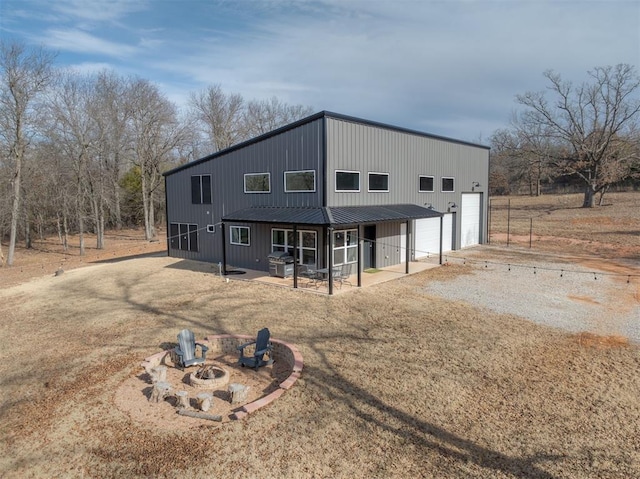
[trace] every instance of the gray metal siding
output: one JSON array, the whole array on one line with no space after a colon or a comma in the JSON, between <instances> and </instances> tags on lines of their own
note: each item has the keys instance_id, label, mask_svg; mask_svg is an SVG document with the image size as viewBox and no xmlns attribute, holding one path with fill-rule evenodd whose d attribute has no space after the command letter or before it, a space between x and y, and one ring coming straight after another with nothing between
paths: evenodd
<instances>
[{"instance_id":1,"label":"gray metal siding","mask_svg":"<svg viewBox=\"0 0 640 479\"><path fill-rule=\"evenodd\" d=\"M481 184L474 190L486 193L488 186L488 172L489 152L486 148L403 132L381 127L357 123L340 119L327 118L327 206L347 206L410 203L421 205L432 205L437 211L446 212L450 210L448 203L452 202L459 206L462 192L471 192L473 181ZM335 192L335 174L336 170L360 171L360 192ZM368 172L389 173L389 192L368 192ZM419 175L434 176L434 193L419 192ZM454 192L441 192L441 181L443 177L454 177ZM487 194L483 194L483 213L487 207ZM482 229L482 240L486 242L486 228ZM455 241L456 249L460 244L459 236Z\"/></svg>"},{"instance_id":2,"label":"gray metal siding","mask_svg":"<svg viewBox=\"0 0 640 479\"><path fill-rule=\"evenodd\" d=\"M323 175L322 160L323 156L322 129L323 119L318 119L277 135L178 171L166 177L168 223L176 222L197 224L200 229L199 253L171 250L170 256L214 262L222 261L222 245L220 235L220 220L226 214L251 206L323 206ZM284 193L284 171L315 170L316 192ZM191 175L211 174L212 178L212 205L191 204ZM244 193L244 173L270 173L271 193ZM233 245L231 250L227 236L227 257L230 264L236 261L245 265L252 256L253 268L259 255L246 251L255 249ZM206 224L216 224L215 234L206 233ZM253 234L254 225L252 225L252 237L259 237ZM270 246L270 235L267 239Z\"/></svg>"}]
</instances>

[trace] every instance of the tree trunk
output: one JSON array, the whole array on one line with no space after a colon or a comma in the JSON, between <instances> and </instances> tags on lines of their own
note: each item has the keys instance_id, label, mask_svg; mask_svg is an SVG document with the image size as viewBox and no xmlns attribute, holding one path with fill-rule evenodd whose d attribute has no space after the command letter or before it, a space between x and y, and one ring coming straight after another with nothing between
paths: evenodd
<instances>
[{"instance_id":1,"label":"tree trunk","mask_svg":"<svg viewBox=\"0 0 640 479\"><path fill-rule=\"evenodd\" d=\"M20 204L20 190L22 159L22 155L16 151L15 160L16 158L16 164L13 183L13 200L11 213L10 232L10 239L7 260L7 265L12 266L14 261L14 257L16 242L19 210Z\"/></svg>"},{"instance_id":2,"label":"tree trunk","mask_svg":"<svg viewBox=\"0 0 640 479\"><path fill-rule=\"evenodd\" d=\"M25 248L27 249L31 249L32 247L31 228L31 224L29 219L29 215L27 211L25 211Z\"/></svg>"},{"instance_id":3,"label":"tree trunk","mask_svg":"<svg viewBox=\"0 0 640 479\"><path fill-rule=\"evenodd\" d=\"M141 167L141 184L143 204L143 208L145 229L145 240L150 241L152 238L149 223L150 220L149 215L150 214L149 207L149 193L148 189L145 169Z\"/></svg>"},{"instance_id":4,"label":"tree trunk","mask_svg":"<svg viewBox=\"0 0 640 479\"><path fill-rule=\"evenodd\" d=\"M585 208L593 208L594 206L595 193L594 188L590 185L586 185L584 194L584 198L582 207Z\"/></svg>"}]
</instances>

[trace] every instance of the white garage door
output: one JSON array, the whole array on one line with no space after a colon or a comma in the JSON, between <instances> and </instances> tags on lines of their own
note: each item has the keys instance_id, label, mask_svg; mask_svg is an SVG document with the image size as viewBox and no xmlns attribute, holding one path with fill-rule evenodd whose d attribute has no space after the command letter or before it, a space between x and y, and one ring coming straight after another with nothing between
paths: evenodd
<instances>
[{"instance_id":1,"label":"white garage door","mask_svg":"<svg viewBox=\"0 0 640 479\"><path fill-rule=\"evenodd\" d=\"M481 194L473 193L461 194L461 246L462 248L478 244L480 243Z\"/></svg>"},{"instance_id":2,"label":"white garage door","mask_svg":"<svg viewBox=\"0 0 640 479\"><path fill-rule=\"evenodd\" d=\"M416 259L429 256L438 255L440 251L440 220L439 216L434 218L429 218L419 219L415 221L415 257Z\"/></svg>"},{"instance_id":3,"label":"white garage door","mask_svg":"<svg viewBox=\"0 0 640 479\"><path fill-rule=\"evenodd\" d=\"M443 252L450 252L453 248L453 223L454 213L446 213L443 218L443 237L442 246Z\"/></svg>"}]
</instances>

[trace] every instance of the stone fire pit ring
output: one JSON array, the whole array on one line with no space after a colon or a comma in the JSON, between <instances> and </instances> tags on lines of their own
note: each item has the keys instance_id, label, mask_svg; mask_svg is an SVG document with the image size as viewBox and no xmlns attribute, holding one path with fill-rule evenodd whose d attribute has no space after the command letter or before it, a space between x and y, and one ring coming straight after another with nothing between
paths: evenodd
<instances>
[{"instance_id":1,"label":"stone fire pit ring","mask_svg":"<svg viewBox=\"0 0 640 479\"><path fill-rule=\"evenodd\" d=\"M303 368L303 358L297 348L291 344L272 338L270 341L272 345L272 357L275 361L286 364L290 372L288 377L280 384L276 390L244 406L232 415L232 419L241 419L260 408L265 406L281 396L284 392L292 387L300 376ZM237 346L255 340L255 336L222 334L205 336L204 343L209 349L208 354L237 354ZM148 372L153 368L160 365L166 364L167 360L171 361L171 351L162 351L146 358L140 365Z\"/></svg>"},{"instance_id":2,"label":"stone fire pit ring","mask_svg":"<svg viewBox=\"0 0 640 479\"><path fill-rule=\"evenodd\" d=\"M198 371L192 372L189 377L189 383L193 388L206 390L220 388L229 383L230 375L228 371L221 367L210 365L206 366L207 370L213 372L213 377L205 377L201 378L197 377Z\"/></svg>"}]
</instances>

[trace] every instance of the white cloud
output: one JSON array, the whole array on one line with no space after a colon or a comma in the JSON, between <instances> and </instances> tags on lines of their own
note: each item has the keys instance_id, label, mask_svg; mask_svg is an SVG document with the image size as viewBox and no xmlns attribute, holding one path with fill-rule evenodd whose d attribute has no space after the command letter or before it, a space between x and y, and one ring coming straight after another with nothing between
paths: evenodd
<instances>
[{"instance_id":1,"label":"white cloud","mask_svg":"<svg viewBox=\"0 0 640 479\"><path fill-rule=\"evenodd\" d=\"M92 55L95 54L105 55L117 58L129 57L140 51L137 47L122 43L119 43L99 38L84 31L75 29L49 29L41 36L41 40L51 48L74 52L79 52Z\"/></svg>"}]
</instances>

